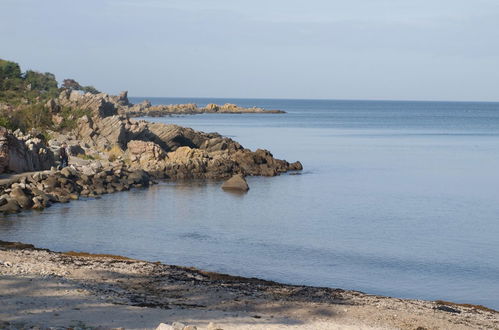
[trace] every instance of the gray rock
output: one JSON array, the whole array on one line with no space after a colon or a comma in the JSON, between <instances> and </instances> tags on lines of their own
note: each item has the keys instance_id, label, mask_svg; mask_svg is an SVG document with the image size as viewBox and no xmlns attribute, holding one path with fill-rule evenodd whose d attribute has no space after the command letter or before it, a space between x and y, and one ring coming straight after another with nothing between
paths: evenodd
<instances>
[{"instance_id":1,"label":"gray rock","mask_svg":"<svg viewBox=\"0 0 499 330\"><path fill-rule=\"evenodd\" d=\"M129 174L128 179L128 183L131 184L136 184L144 186L148 186L149 185L150 177L148 173L142 170L138 170Z\"/></svg>"},{"instance_id":2,"label":"gray rock","mask_svg":"<svg viewBox=\"0 0 499 330\"><path fill-rule=\"evenodd\" d=\"M47 169L55 163L52 151L47 147L39 137L35 137L31 135L25 135L18 130L13 133L0 126L0 173L7 172L13 172L17 173L42 170Z\"/></svg>"},{"instance_id":3,"label":"gray rock","mask_svg":"<svg viewBox=\"0 0 499 330\"><path fill-rule=\"evenodd\" d=\"M250 190L246 180L245 179L241 174L237 174L233 176L222 185L222 189L227 190L246 191Z\"/></svg>"},{"instance_id":4,"label":"gray rock","mask_svg":"<svg viewBox=\"0 0 499 330\"><path fill-rule=\"evenodd\" d=\"M10 194L11 198L14 199L18 203L20 207L24 209L28 209L32 207L33 203L32 199L28 196L20 186L15 186L12 190Z\"/></svg>"},{"instance_id":5,"label":"gray rock","mask_svg":"<svg viewBox=\"0 0 499 330\"><path fill-rule=\"evenodd\" d=\"M210 322L207 327L207 330L223 330L222 328L212 322Z\"/></svg>"},{"instance_id":6,"label":"gray rock","mask_svg":"<svg viewBox=\"0 0 499 330\"><path fill-rule=\"evenodd\" d=\"M172 328L175 330L183 330L186 325L180 322L175 322L173 323L172 324Z\"/></svg>"},{"instance_id":7,"label":"gray rock","mask_svg":"<svg viewBox=\"0 0 499 330\"><path fill-rule=\"evenodd\" d=\"M80 170L82 174L86 175L87 176L91 176L96 174L96 170L93 167L89 166L82 166Z\"/></svg>"},{"instance_id":8,"label":"gray rock","mask_svg":"<svg viewBox=\"0 0 499 330\"><path fill-rule=\"evenodd\" d=\"M64 177L69 178L72 174L71 170L67 167L66 167L62 169L61 172L61 173Z\"/></svg>"},{"instance_id":9,"label":"gray rock","mask_svg":"<svg viewBox=\"0 0 499 330\"><path fill-rule=\"evenodd\" d=\"M33 198L33 204L32 209L39 210L41 210L45 208L44 203L43 205L43 200L42 198L37 196Z\"/></svg>"},{"instance_id":10,"label":"gray rock","mask_svg":"<svg viewBox=\"0 0 499 330\"><path fill-rule=\"evenodd\" d=\"M170 325L164 323L160 323L156 329L157 330L174 330L174 328Z\"/></svg>"},{"instance_id":11,"label":"gray rock","mask_svg":"<svg viewBox=\"0 0 499 330\"><path fill-rule=\"evenodd\" d=\"M6 204L5 204L2 206L0 206L0 212L7 213L16 213L20 212L21 208L17 202L17 201L13 199L9 199Z\"/></svg>"}]
</instances>

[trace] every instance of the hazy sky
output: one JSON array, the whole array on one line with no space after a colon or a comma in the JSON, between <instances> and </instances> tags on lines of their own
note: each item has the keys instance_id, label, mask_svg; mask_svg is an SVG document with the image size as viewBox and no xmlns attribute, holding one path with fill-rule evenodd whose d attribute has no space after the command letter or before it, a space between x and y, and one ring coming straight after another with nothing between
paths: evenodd
<instances>
[{"instance_id":1,"label":"hazy sky","mask_svg":"<svg viewBox=\"0 0 499 330\"><path fill-rule=\"evenodd\" d=\"M90 84L103 91L114 93L127 89L132 96L266 97L287 98L454 100L499 100L499 0L261 0L244 1L230 0L0 0L0 57L19 62L23 68L54 72L59 80L70 77L84 84Z\"/></svg>"}]
</instances>

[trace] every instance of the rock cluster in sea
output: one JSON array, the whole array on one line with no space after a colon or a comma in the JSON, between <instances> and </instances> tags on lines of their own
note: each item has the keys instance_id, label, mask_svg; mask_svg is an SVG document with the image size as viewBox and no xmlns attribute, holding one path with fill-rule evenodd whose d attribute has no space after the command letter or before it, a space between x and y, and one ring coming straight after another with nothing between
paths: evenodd
<instances>
[{"instance_id":1,"label":"rock cluster in sea","mask_svg":"<svg viewBox=\"0 0 499 330\"><path fill-rule=\"evenodd\" d=\"M132 170L123 163L115 163L104 167L98 162L94 162L90 165L76 167L72 166L57 170L53 169L48 171L38 172L20 177L3 190L0 196L0 212L7 213L12 213L30 209L43 209L54 203L64 203L84 197L93 197L104 194L127 190L134 188L146 187L153 183L151 176L145 171L138 169Z\"/></svg>"}]
</instances>

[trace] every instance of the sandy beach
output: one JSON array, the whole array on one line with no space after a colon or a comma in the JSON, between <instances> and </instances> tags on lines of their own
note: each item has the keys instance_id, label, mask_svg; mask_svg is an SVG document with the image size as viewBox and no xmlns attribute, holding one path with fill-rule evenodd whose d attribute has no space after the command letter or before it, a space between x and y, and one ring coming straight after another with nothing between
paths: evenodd
<instances>
[{"instance_id":1,"label":"sandy beach","mask_svg":"<svg viewBox=\"0 0 499 330\"><path fill-rule=\"evenodd\" d=\"M35 248L28 244L2 242L0 252L0 295L2 299L0 310L0 327L9 329L39 327L72 328L102 327L107 328L152 329L163 323L181 322L204 329L211 323L221 329L494 329L499 329L499 313L479 306L454 305L450 303L390 298L337 289L286 285L257 279L236 277L188 268L130 259L125 257L68 252L60 253Z\"/></svg>"}]
</instances>

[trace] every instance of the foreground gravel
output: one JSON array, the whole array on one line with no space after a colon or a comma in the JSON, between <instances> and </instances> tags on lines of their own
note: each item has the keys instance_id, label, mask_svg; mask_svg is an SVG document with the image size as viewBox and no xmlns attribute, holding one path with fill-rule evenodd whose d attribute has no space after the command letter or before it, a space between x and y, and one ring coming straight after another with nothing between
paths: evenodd
<instances>
[{"instance_id":1,"label":"foreground gravel","mask_svg":"<svg viewBox=\"0 0 499 330\"><path fill-rule=\"evenodd\" d=\"M337 289L287 285L256 279L238 277L202 271L196 269L130 259L118 256L77 253L60 253L35 248L28 244L0 242L0 328L15 329L36 327L41 328L155 328L161 323L169 324L180 322L204 329L211 323L220 329L451 329L499 329L499 313L480 306L454 304L440 301L436 302L390 298Z\"/></svg>"}]
</instances>

